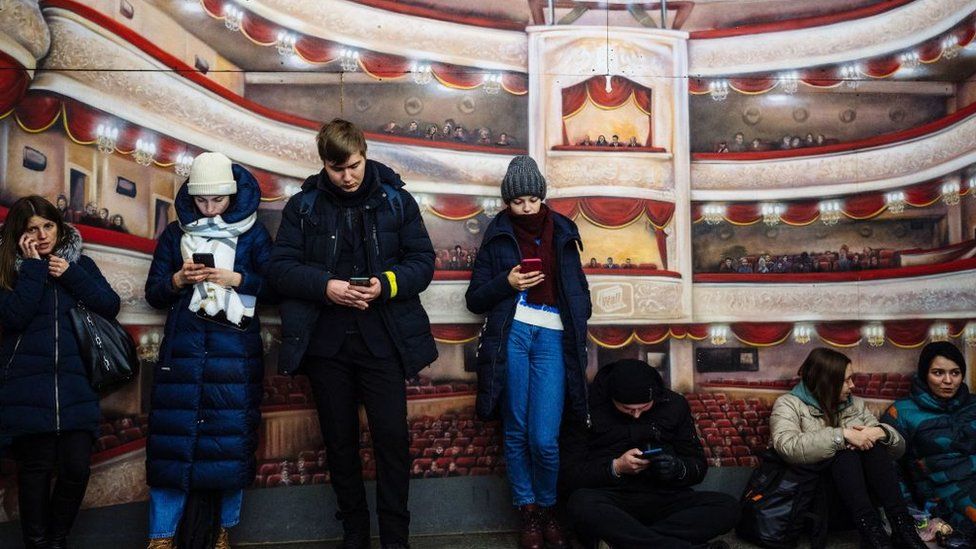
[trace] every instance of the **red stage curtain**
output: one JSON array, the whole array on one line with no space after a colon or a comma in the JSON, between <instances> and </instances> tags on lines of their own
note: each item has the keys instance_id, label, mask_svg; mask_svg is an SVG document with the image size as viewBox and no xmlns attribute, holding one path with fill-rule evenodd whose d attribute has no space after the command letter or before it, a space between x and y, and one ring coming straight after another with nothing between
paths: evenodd
<instances>
[{"instance_id":1,"label":"red stage curtain","mask_svg":"<svg viewBox=\"0 0 976 549\"><path fill-rule=\"evenodd\" d=\"M651 326L647 326L639 327L634 330L635 335L638 341L643 344L656 344L668 338L670 333L670 329L668 325L655 325Z\"/></svg>"},{"instance_id":2,"label":"red stage curtain","mask_svg":"<svg viewBox=\"0 0 976 549\"><path fill-rule=\"evenodd\" d=\"M805 69L801 74L801 80L807 85L815 87L833 87L839 85L842 81L841 77L836 67L822 67L824 68Z\"/></svg>"},{"instance_id":3,"label":"red stage curtain","mask_svg":"<svg viewBox=\"0 0 976 549\"><path fill-rule=\"evenodd\" d=\"M571 219L575 218L579 213L580 200L575 198L555 198L547 201L548 206L553 210Z\"/></svg>"},{"instance_id":4,"label":"red stage curtain","mask_svg":"<svg viewBox=\"0 0 976 549\"><path fill-rule=\"evenodd\" d=\"M360 54L360 63L366 73L376 78L398 78L404 76L410 69L410 64L408 60L402 57L386 54L368 51L362 51Z\"/></svg>"},{"instance_id":5,"label":"red stage curtain","mask_svg":"<svg viewBox=\"0 0 976 549\"><path fill-rule=\"evenodd\" d=\"M760 94L765 93L771 90L777 85L778 81L776 78L765 76L755 76L744 78L734 78L729 81L730 88L738 92L746 94Z\"/></svg>"},{"instance_id":6,"label":"red stage curtain","mask_svg":"<svg viewBox=\"0 0 976 549\"><path fill-rule=\"evenodd\" d=\"M587 86L586 80L578 84L562 89L562 116L565 117L573 114L582 108L586 102L587 96L586 88Z\"/></svg>"},{"instance_id":7,"label":"red stage curtain","mask_svg":"<svg viewBox=\"0 0 976 549\"><path fill-rule=\"evenodd\" d=\"M942 54L942 50L941 37L922 43L917 49L920 60L925 63L929 63L934 62L940 58Z\"/></svg>"},{"instance_id":8,"label":"red stage curtain","mask_svg":"<svg viewBox=\"0 0 976 549\"><path fill-rule=\"evenodd\" d=\"M815 328L820 338L825 342L836 347L852 347L857 345L862 339L860 322L855 322L843 322L821 323L816 324Z\"/></svg>"},{"instance_id":9,"label":"red stage curtain","mask_svg":"<svg viewBox=\"0 0 976 549\"><path fill-rule=\"evenodd\" d=\"M900 58L895 55L890 55L867 60L863 66L863 73L873 78L885 78L890 76L896 72L901 66Z\"/></svg>"},{"instance_id":10,"label":"red stage curtain","mask_svg":"<svg viewBox=\"0 0 976 549\"><path fill-rule=\"evenodd\" d=\"M202 0L201 2L204 8L212 17L219 18L223 18L223 0Z\"/></svg>"},{"instance_id":11,"label":"red stage curtain","mask_svg":"<svg viewBox=\"0 0 976 549\"><path fill-rule=\"evenodd\" d=\"M583 215L596 225L607 228L620 227L631 223L644 213L645 208L642 200L629 198L603 197L590 197L582 199L581 210Z\"/></svg>"},{"instance_id":12,"label":"red stage curtain","mask_svg":"<svg viewBox=\"0 0 976 549\"><path fill-rule=\"evenodd\" d=\"M704 94L709 92L709 83L706 79L690 77L688 81L689 94L698 95Z\"/></svg>"},{"instance_id":13,"label":"red stage curtain","mask_svg":"<svg viewBox=\"0 0 976 549\"><path fill-rule=\"evenodd\" d=\"M910 205L918 207L923 207L929 205L937 200L941 197L941 192L942 180L938 180L916 185L905 189L906 201Z\"/></svg>"},{"instance_id":14,"label":"red stage curtain","mask_svg":"<svg viewBox=\"0 0 976 549\"><path fill-rule=\"evenodd\" d=\"M819 206L817 201L805 201L801 202L796 202L787 204L786 211L780 217L785 223L793 225L806 225L816 220L819 215Z\"/></svg>"},{"instance_id":15,"label":"red stage curtain","mask_svg":"<svg viewBox=\"0 0 976 549\"><path fill-rule=\"evenodd\" d=\"M754 203L735 203L727 205L725 218L732 223L742 225L755 223L761 220L762 218L758 205Z\"/></svg>"},{"instance_id":16,"label":"red stage curtain","mask_svg":"<svg viewBox=\"0 0 976 549\"><path fill-rule=\"evenodd\" d=\"M194 157L196 153L192 152L186 144L167 136L160 136L157 145L157 149L156 162L160 164L170 164L174 163L180 154L189 154Z\"/></svg>"},{"instance_id":17,"label":"red stage curtain","mask_svg":"<svg viewBox=\"0 0 976 549\"><path fill-rule=\"evenodd\" d=\"M121 127L116 147L119 152L126 154L132 153L135 149L136 144L139 139L145 139L147 132L138 126L127 124Z\"/></svg>"},{"instance_id":18,"label":"red stage curtain","mask_svg":"<svg viewBox=\"0 0 976 549\"><path fill-rule=\"evenodd\" d=\"M668 267L667 244L666 242L667 236L663 230L655 227L655 240L658 247L659 254L662 263L661 268L667 271Z\"/></svg>"},{"instance_id":19,"label":"red stage curtain","mask_svg":"<svg viewBox=\"0 0 976 549\"><path fill-rule=\"evenodd\" d=\"M528 91L528 75L520 73L507 72L503 74L501 83L503 88L509 93L516 95L525 95Z\"/></svg>"},{"instance_id":20,"label":"red stage curtain","mask_svg":"<svg viewBox=\"0 0 976 549\"><path fill-rule=\"evenodd\" d=\"M591 99L598 105L607 108L615 108L624 104L630 97L633 93L634 89L633 83L624 77L616 76L611 76L611 91L607 93L605 85L606 84L605 77L597 76L587 80L587 90Z\"/></svg>"},{"instance_id":21,"label":"red stage curtain","mask_svg":"<svg viewBox=\"0 0 976 549\"><path fill-rule=\"evenodd\" d=\"M651 103L652 95L649 89L639 85L634 85L634 95L638 105L646 114L651 115Z\"/></svg>"},{"instance_id":22,"label":"red stage curtain","mask_svg":"<svg viewBox=\"0 0 976 549\"><path fill-rule=\"evenodd\" d=\"M23 66L10 56L0 51L0 117L6 116L24 96L30 81L28 73Z\"/></svg>"},{"instance_id":23,"label":"red stage curtain","mask_svg":"<svg viewBox=\"0 0 976 549\"><path fill-rule=\"evenodd\" d=\"M259 16L245 10L241 25L241 29L242 33L254 42L260 45L268 46L277 44L277 37L278 33L281 29L272 23Z\"/></svg>"},{"instance_id":24,"label":"red stage curtain","mask_svg":"<svg viewBox=\"0 0 976 549\"><path fill-rule=\"evenodd\" d=\"M670 223L674 213L675 207L674 203L644 199L645 213L656 229L662 229Z\"/></svg>"},{"instance_id":25,"label":"red stage curtain","mask_svg":"<svg viewBox=\"0 0 976 549\"><path fill-rule=\"evenodd\" d=\"M470 218L481 212L482 208L477 199L471 196L457 195L437 195L432 198L432 203L430 207L430 211L437 216L449 220L462 220Z\"/></svg>"},{"instance_id":26,"label":"red stage curtain","mask_svg":"<svg viewBox=\"0 0 976 549\"><path fill-rule=\"evenodd\" d=\"M437 80L447 87L465 90L477 88L483 84L485 76L485 71L479 69L475 69L453 65L438 63L432 64L432 72Z\"/></svg>"},{"instance_id":27,"label":"red stage curtain","mask_svg":"<svg viewBox=\"0 0 976 549\"><path fill-rule=\"evenodd\" d=\"M691 204L691 219L694 224L703 220L702 205L696 201Z\"/></svg>"},{"instance_id":28,"label":"red stage curtain","mask_svg":"<svg viewBox=\"0 0 976 549\"><path fill-rule=\"evenodd\" d=\"M444 343L452 343L457 344L466 343L473 340L479 336L481 326L477 324L458 324L452 325L432 324L431 328L433 336L437 341Z\"/></svg>"},{"instance_id":29,"label":"red stage curtain","mask_svg":"<svg viewBox=\"0 0 976 549\"><path fill-rule=\"evenodd\" d=\"M966 319L948 320L950 335L952 337L959 337L964 333L965 327L971 320Z\"/></svg>"},{"instance_id":30,"label":"red stage curtain","mask_svg":"<svg viewBox=\"0 0 976 549\"><path fill-rule=\"evenodd\" d=\"M843 202L843 213L854 219L865 219L873 217L881 213L885 207L885 201L882 193L871 193L853 195L845 198Z\"/></svg>"},{"instance_id":31,"label":"red stage curtain","mask_svg":"<svg viewBox=\"0 0 976 549\"><path fill-rule=\"evenodd\" d=\"M91 143L95 141L97 136L96 131L99 124L108 121L112 123L115 119L81 103L69 99L65 104L65 125L73 139L81 143ZM120 135L117 143L119 150L123 148L124 136L126 132L124 128L120 128Z\"/></svg>"},{"instance_id":32,"label":"red stage curtain","mask_svg":"<svg viewBox=\"0 0 976 549\"><path fill-rule=\"evenodd\" d=\"M931 320L899 320L897 321L888 321L884 322L885 334L888 340L898 347L913 348L918 347L924 344L928 337L928 332L932 322Z\"/></svg>"},{"instance_id":33,"label":"red stage curtain","mask_svg":"<svg viewBox=\"0 0 976 549\"><path fill-rule=\"evenodd\" d=\"M760 323L742 322L732 324L730 328L737 339L746 344L753 346L769 346L781 343L788 337L793 327L793 323Z\"/></svg>"},{"instance_id":34,"label":"red stage curtain","mask_svg":"<svg viewBox=\"0 0 976 549\"><path fill-rule=\"evenodd\" d=\"M262 198L277 198L281 196L281 192L279 189L278 176L270 172L256 168L248 167L249 170L258 182Z\"/></svg>"},{"instance_id":35,"label":"red stage curtain","mask_svg":"<svg viewBox=\"0 0 976 549\"><path fill-rule=\"evenodd\" d=\"M304 60L313 63L327 63L337 59L342 48L340 45L322 39L306 36L301 36L297 41L295 47L296 53Z\"/></svg>"},{"instance_id":36,"label":"red stage curtain","mask_svg":"<svg viewBox=\"0 0 976 549\"><path fill-rule=\"evenodd\" d=\"M634 334L632 329L628 327L616 327L600 326L598 327L590 327L588 330L590 338L598 345L605 348L619 348L629 344Z\"/></svg>"},{"instance_id":37,"label":"red stage curtain","mask_svg":"<svg viewBox=\"0 0 976 549\"><path fill-rule=\"evenodd\" d=\"M702 340L709 336L709 328L707 324L679 324L677 325L671 325L670 330L672 336L678 339L688 338L696 340Z\"/></svg>"},{"instance_id":38,"label":"red stage curtain","mask_svg":"<svg viewBox=\"0 0 976 549\"><path fill-rule=\"evenodd\" d=\"M963 27L962 29L955 33L958 38L960 47L965 47L971 43L976 37L976 21L970 20L968 24Z\"/></svg>"},{"instance_id":39,"label":"red stage curtain","mask_svg":"<svg viewBox=\"0 0 976 549\"><path fill-rule=\"evenodd\" d=\"M29 131L36 132L41 131L51 126L61 114L62 102L59 97L43 93L28 93L16 107L16 117L20 124Z\"/></svg>"}]
</instances>

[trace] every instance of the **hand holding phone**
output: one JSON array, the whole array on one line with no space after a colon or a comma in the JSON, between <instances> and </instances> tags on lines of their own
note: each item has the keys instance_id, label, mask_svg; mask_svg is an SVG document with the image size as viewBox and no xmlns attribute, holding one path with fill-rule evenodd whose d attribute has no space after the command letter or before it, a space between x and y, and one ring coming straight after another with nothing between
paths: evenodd
<instances>
[{"instance_id":1,"label":"hand holding phone","mask_svg":"<svg viewBox=\"0 0 976 549\"><path fill-rule=\"evenodd\" d=\"M521 273L526 274L542 270L542 263L541 259L537 258L525 258L521 260Z\"/></svg>"},{"instance_id":2,"label":"hand holding phone","mask_svg":"<svg viewBox=\"0 0 976 549\"><path fill-rule=\"evenodd\" d=\"M353 286L362 287L369 287L371 284L370 277L350 277L349 284Z\"/></svg>"},{"instance_id":3,"label":"hand holding phone","mask_svg":"<svg viewBox=\"0 0 976 549\"><path fill-rule=\"evenodd\" d=\"M652 448L648 448L642 451L641 457L644 459L649 459L654 456L659 454L664 450L659 447L654 447Z\"/></svg>"},{"instance_id":4,"label":"hand holding phone","mask_svg":"<svg viewBox=\"0 0 976 549\"><path fill-rule=\"evenodd\" d=\"M192 258L194 263L203 265L208 268L215 268L214 255L211 253L193 253Z\"/></svg>"}]
</instances>

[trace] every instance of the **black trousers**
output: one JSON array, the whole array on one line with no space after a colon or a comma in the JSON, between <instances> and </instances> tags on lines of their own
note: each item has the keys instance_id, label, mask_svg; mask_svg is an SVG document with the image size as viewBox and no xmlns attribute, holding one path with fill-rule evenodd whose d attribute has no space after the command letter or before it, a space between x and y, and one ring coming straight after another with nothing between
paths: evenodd
<instances>
[{"instance_id":1,"label":"black trousers","mask_svg":"<svg viewBox=\"0 0 976 549\"><path fill-rule=\"evenodd\" d=\"M13 440L12 451L18 467L18 486L22 533L27 548L46 547L49 540L65 540L76 517L86 490L90 474L92 435L89 431L67 431L60 433L45 433L19 436ZM57 479L52 490L52 478L56 471Z\"/></svg>"},{"instance_id":2,"label":"black trousers","mask_svg":"<svg viewBox=\"0 0 976 549\"><path fill-rule=\"evenodd\" d=\"M583 544L593 543L597 540L604 540L616 549L658 547L679 548L692 548L731 530L738 520L739 506L737 500L724 493L686 490L675 492L656 492L629 490L584 488L575 491L569 497L567 511Z\"/></svg>"},{"instance_id":3,"label":"black trousers","mask_svg":"<svg viewBox=\"0 0 976 549\"><path fill-rule=\"evenodd\" d=\"M375 456L377 475L377 510L381 544L408 543L410 515L408 509L409 469L410 465L405 383L402 367L396 358L376 358L371 353L359 333L348 335L336 356L326 358L310 356L306 360L305 369L310 380L318 411L320 425L327 452L327 461L339 508L337 517L342 520L347 539L369 535L369 517L359 453L359 427L358 402L362 402L365 408Z\"/></svg>"},{"instance_id":4,"label":"black trousers","mask_svg":"<svg viewBox=\"0 0 976 549\"><path fill-rule=\"evenodd\" d=\"M894 462L881 445L877 445L868 451L845 450L838 452L832 460L829 470L838 494L841 500L854 517L863 516L876 512L876 508L871 499L871 494L882 505L887 514L905 512L907 508L899 487L899 482Z\"/></svg>"}]
</instances>

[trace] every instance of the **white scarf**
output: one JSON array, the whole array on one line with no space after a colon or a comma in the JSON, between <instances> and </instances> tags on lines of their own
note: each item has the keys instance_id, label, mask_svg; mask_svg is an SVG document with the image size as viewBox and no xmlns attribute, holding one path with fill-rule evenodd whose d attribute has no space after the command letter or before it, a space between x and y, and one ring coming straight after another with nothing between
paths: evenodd
<instances>
[{"instance_id":1,"label":"white scarf","mask_svg":"<svg viewBox=\"0 0 976 549\"><path fill-rule=\"evenodd\" d=\"M233 271L235 260L238 236L248 231L256 222L257 214L253 212L250 216L236 223L225 223L220 215L212 217L203 217L193 222L181 226L184 232L181 242L181 253L184 261L191 260L194 253L213 253L215 267ZM227 288L208 281L204 281L195 284L189 308L192 312L202 311L209 316L215 316L223 310L228 321L239 325L243 317L254 317L254 298L246 295L245 300L232 288Z\"/></svg>"}]
</instances>

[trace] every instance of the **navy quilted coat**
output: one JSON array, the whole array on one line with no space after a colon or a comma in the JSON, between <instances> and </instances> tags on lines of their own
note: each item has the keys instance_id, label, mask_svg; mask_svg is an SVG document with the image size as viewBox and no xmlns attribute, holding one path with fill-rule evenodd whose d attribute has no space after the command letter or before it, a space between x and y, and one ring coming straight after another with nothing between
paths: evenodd
<instances>
[{"instance_id":1,"label":"navy quilted coat","mask_svg":"<svg viewBox=\"0 0 976 549\"><path fill-rule=\"evenodd\" d=\"M14 290L0 289L0 368L0 434L11 437L25 434L78 430L97 431L99 419L98 394L91 389L68 313L80 299L89 309L107 318L115 318L120 309L120 300L91 259L81 254L81 238L72 227L67 250L59 250L56 254L69 261L70 266L60 278L49 277L47 259L29 259L22 261Z\"/></svg>"},{"instance_id":2,"label":"navy quilted coat","mask_svg":"<svg viewBox=\"0 0 976 549\"><path fill-rule=\"evenodd\" d=\"M159 360L154 370L147 447L147 481L150 486L191 490L226 490L246 487L253 482L263 376L263 347L257 317L244 332L202 319L188 309L192 285L174 292L170 279L183 263L180 247L183 232L179 223L189 223L201 217L184 185L174 201L179 221L170 224L158 240L145 289L146 299L153 308L169 310ZM263 269L271 252L271 238L262 224L256 222L251 229L238 237L234 270L243 276L237 293L257 296L263 293ZM254 176L234 163L233 171L238 188L236 198L222 218L229 223L238 222L256 211L260 200L260 190Z\"/></svg>"},{"instance_id":3,"label":"navy quilted coat","mask_svg":"<svg viewBox=\"0 0 976 549\"><path fill-rule=\"evenodd\" d=\"M508 332L514 317L518 293L509 285L507 278L509 271L522 260L510 218L503 212L496 216L487 228L473 268L472 276L466 295L467 308L473 313L486 315L479 343L477 359L478 392L476 400L476 412L483 418L495 417L498 411L502 391L506 384ZM587 363L586 345L587 323L592 311L588 285L580 260L581 241L577 227L570 219L554 211L554 243L559 276L557 286L560 312L563 325L563 351L566 380L567 407L582 421L589 421L585 371Z\"/></svg>"}]
</instances>

